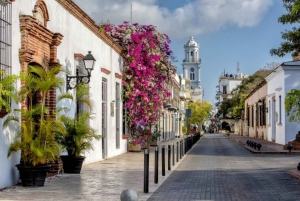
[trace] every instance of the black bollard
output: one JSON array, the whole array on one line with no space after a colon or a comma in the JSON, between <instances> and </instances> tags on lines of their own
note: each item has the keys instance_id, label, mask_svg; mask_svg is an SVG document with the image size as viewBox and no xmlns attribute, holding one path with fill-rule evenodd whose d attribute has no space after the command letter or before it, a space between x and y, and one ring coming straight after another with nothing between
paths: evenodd
<instances>
[{"instance_id":1,"label":"black bollard","mask_svg":"<svg viewBox=\"0 0 300 201\"><path fill-rule=\"evenodd\" d=\"M155 164L154 179L154 183L157 184L158 182L158 153L159 155L158 151L158 147L155 147Z\"/></svg>"},{"instance_id":2,"label":"black bollard","mask_svg":"<svg viewBox=\"0 0 300 201\"><path fill-rule=\"evenodd\" d=\"M148 193L149 191L149 149L145 149L144 152L144 193Z\"/></svg>"},{"instance_id":3,"label":"black bollard","mask_svg":"<svg viewBox=\"0 0 300 201\"><path fill-rule=\"evenodd\" d=\"M165 145L162 145L162 176L165 176Z\"/></svg>"},{"instance_id":4,"label":"black bollard","mask_svg":"<svg viewBox=\"0 0 300 201\"><path fill-rule=\"evenodd\" d=\"M168 145L168 170L171 170L171 145Z\"/></svg>"},{"instance_id":5,"label":"black bollard","mask_svg":"<svg viewBox=\"0 0 300 201\"><path fill-rule=\"evenodd\" d=\"M172 164L174 167L175 163L175 146L173 142L172 144Z\"/></svg>"},{"instance_id":6,"label":"black bollard","mask_svg":"<svg viewBox=\"0 0 300 201\"><path fill-rule=\"evenodd\" d=\"M185 153L184 149L185 151L185 142L183 138L182 140L182 155L183 157Z\"/></svg>"},{"instance_id":7,"label":"black bollard","mask_svg":"<svg viewBox=\"0 0 300 201\"><path fill-rule=\"evenodd\" d=\"M187 138L185 138L184 141L185 146L183 147L185 147L184 152L186 155L187 151L187 146L188 148L187 142Z\"/></svg>"},{"instance_id":8,"label":"black bollard","mask_svg":"<svg viewBox=\"0 0 300 201\"><path fill-rule=\"evenodd\" d=\"M182 156L182 141L180 139L179 144L180 142L180 147L179 152L180 154L179 155L181 160Z\"/></svg>"},{"instance_id":9,"label":"black bollard","mask_svg":"<svg viewBox=\"0 0 300 201\"><path fill-rule=\"evenodd\" d=\"M176 143L176 153L177 151L176 158L176 162L180 161L179 160L179 151L178 140Z\"/></svg>"}]
</instances>

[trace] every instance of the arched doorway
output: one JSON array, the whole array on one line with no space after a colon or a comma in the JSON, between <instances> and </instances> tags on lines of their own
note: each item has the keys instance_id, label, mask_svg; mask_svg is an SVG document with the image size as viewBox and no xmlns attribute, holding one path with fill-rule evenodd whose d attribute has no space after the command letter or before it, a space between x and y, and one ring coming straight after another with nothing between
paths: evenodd
<instances>
[{"instance_id":1,"label":"arched doorway","mask_svg":"<svg viewBox=\"0 0 300 201\"><path fill-rule=\"evenodd\" d=\"M221 128L222 130L226 130L231 131L229 123L224 121L223 123L222 121Z\"/></svg>"}]
</instances>

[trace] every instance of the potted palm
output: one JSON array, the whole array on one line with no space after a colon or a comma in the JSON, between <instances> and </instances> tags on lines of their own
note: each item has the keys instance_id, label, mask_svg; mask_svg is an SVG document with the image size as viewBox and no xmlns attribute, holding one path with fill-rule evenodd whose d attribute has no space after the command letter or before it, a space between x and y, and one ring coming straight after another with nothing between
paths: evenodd
<instances>
[{"instance_id":1,"label":"potted palm","mask_svg":"<svg viewBox=\"0 0 300 201\"><path fill-rule=\"evenodd\" d=\"M7 75L7 72L3 70L0 69L0 118L4 117L7 114L11 111L11 100L15 100L13 101L17 102L17 97L15 93L15 88L14 84L18 77L19 76L13 75Z\"/></svg>"},{"instance_id":2,"label":"potted palm","mask_svg":"<svg viewBox=\"0 0 300 201\"><path fill-rule=\"evenodd\" d=\"M27 104L27 109L22 109L14 110L7 118L4 123L4 126L10 126L10 121L18 122L19 126L18 133L16 136L16 141L11 144L8 151L8 157L12 155L14 152L21 153L21 163L16 165L19 171L21 180L23 186L44 186L46 176L51 167L49 163L54 161L59 154L59 148L55 140L54 132L58 130L63 133L64 128L60 122L54 118L50 111L45 105L50 89L57 88L63 85L63 80L55 75L60 72L60 67L53 67L50 69L45 69L39 66L28 66L27 72L21 73L21 78L22 84L21 89L18 94L20 99ZM33 97L40 97L37 99Z\"/></svg>"},{"instance_id":3,"label":"potted palm","mask_svg":"<svg viewBox=\"0 0 300 201\"><path fill-rule=\"evenodd\" d=\"M76 95L74 96L68 93L60 95L58 99L60 101L64 99L69 99L75 103L77 110L74 117L69 117L69 112L68 108L61 108L60 111L64 110L68 110L67 114L59 116L62 121L66 131L66 133L56 132L56 140L61 146L67 150L68 155L62 155L60 156L63 162L63 167L64 173L80 173L83 162L85 157L81 155L85 151L93 149L92 142L94 139L99 140L102 136L97 134L97 131L90 126L88 121L91 119L92 102L90 99L89 88L84 84L79 84L76 88ZM83 104L87 107L87 111L78 111L78 104Z\"/></svg>"}]
</instances>

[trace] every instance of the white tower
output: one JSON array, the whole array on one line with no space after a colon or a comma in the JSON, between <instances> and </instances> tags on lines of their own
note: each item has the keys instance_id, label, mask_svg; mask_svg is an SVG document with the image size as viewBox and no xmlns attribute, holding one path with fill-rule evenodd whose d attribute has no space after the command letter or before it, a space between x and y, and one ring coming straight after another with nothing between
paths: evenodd
<instances>
[{"instance_id":1,"label":"white tower","mask_svg":"<svg viewBox=\"0 0 300 201\"><path fill-rule=\"evenodd\" d=\"M202 96L201 81L200 77L201 63L201 59L199 59L199 54L198 56L199 48L199 43L198 45L196 41L194 41L193 37L190 37L189 41L184 45L185 53L185 59L184 59L182 64L183 68L183 77L186 78L190 79L191 83L189 87L193 101L202 101Z\"/></svg>"}]
</instances>

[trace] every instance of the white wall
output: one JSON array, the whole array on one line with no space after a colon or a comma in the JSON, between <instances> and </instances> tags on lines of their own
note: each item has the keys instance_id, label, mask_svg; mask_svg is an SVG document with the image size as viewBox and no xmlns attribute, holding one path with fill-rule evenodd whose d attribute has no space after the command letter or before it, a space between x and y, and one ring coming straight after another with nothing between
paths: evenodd
<instances>
[{"instance_id":1,"label":"white wall","mask_svg":"<svg viewBox=\"0 0 300 201\"><path fill-rule=\"evenodd\" d=\"M300 66L286 67L288 66L282 66L278 68L277 67L276 71L269 75L266 79L268 83L268 95L267 99L268 111L268 117L271 117L267 123L268 125L268 139L272 141L272 133L273 135L272 126L272 119L275 118L276 122L275 129L276 127L276 132L275 142L281 144L285 144L295 139L295 136L300 128L299 123L294 122L290 122L286 112L285 111L284 103L285 95L293 89L300 89L300 83L299 79L300 73ZM275 98L275 116L273 115L272 108L269 107L269 101L271 101L271 106L273 98ZM281 96L281 118L282 120L280 124L279 120L279 96Z\"/></svg>"},{"instance_id":2,"label":"white wall","mask_svg":"<svg viewBox=\"0 0 300 201\"><path fill-rule=\"evenodd\" d=\"M110 104L115 98L115 92L116 82L121 83L121 79L115 78L115 73L121 74L123 64L123 60L119 54L93 33L84 25L55 1L51 0L44 0L47 7L50 19L46 27L54 33L60 33L64 36L61 43L57 49L57 57L64 68L68 68L75 76L75 64L74 53L79 53L86 55L88 51L92 51L93 55L97 61L94 69L92 73L91 81L89 85L93 100L95 104L94 113L94 119L90 121L91 126L99 131L101 135L102 127L101 110L102 104L101 83L104 76L107 80L108 87L107 108L107 133L108 157L110 157L127 152L127 141L122 139L122 120L120 120L120 148L116 150L116 113L113 118L110 115ZM13 134L8 130L4 130L3 134L0 139L0 188L11 185L17 182L18 177L18 173L14 165L19 162L19 156L16 154L9 159L6 158L8 146L13 141ZM20 65L18 55L21 44L21 38L19 20L19 14L32 15L32 11L37 0L22 0L13 2L13 38L12 57L13 74L19 74L20 70ZM102 160L102 141L94 141L94 149L84 155L86 156L85 164L96 162ZM101 72L101 68L105 68L112 73L108 75ZM3 122L0 119L0 130ZM68 101L61 104L69 105ZM74 89L69 92L74 93ZM61 76L66 77L62 73ZM122 112L121 107L119 112Z\"/></svg>"},{"instance_id":3,"label":"white wall","mask_svg":"<svg viewBox=\"0 0 300 201\"><path fill-rule=\"evenodd\" d=\"M291 91L291 89L296 89L300 90L300 78L299 80L300 74L300 66L295 66L295 68L290 68L284 67L284 74L285 86L283 89L284 92L283 93L285 94ZM286 112L284 112L282 117L286 125L285 128L285 132L286 136L285 139L285 143L287 143L290 141L294 140L296 135L300 129L300 124L296 122L290 122L289 120L289 116L287 116ZM284 104L281 106L283 107L283 111L285 111Z\"/></svg>"}]
</instances>

